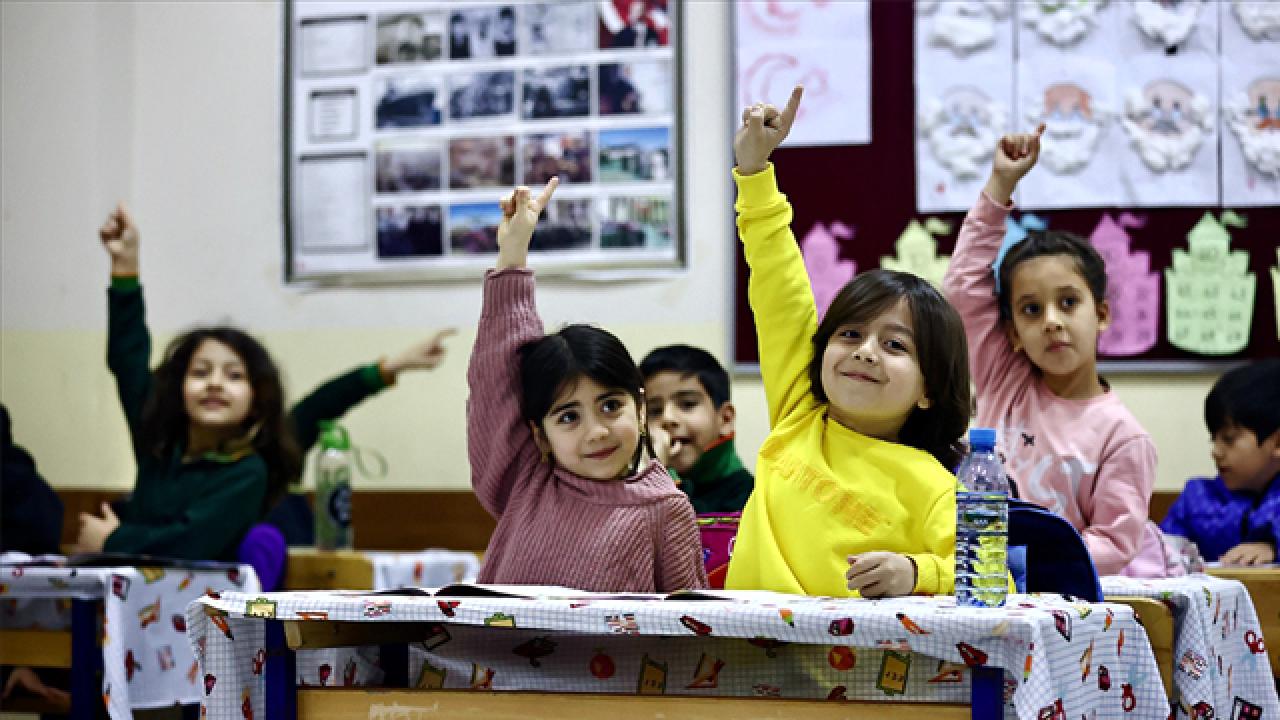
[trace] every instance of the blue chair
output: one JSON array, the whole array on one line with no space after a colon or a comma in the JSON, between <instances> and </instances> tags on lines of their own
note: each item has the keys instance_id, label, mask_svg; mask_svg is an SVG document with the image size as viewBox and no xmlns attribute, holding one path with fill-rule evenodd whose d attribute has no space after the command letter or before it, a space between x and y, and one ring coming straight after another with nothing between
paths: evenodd
<instances>
[{"instance_id":1,"label":"blue chair","mask_svg":"<svg viewBox=\"0 0 1280 720\"><path fill-rule=\"evenodd\" d=\"M1089 602L1101 602L1103 598L1095 566L1080 535L1066 519L1036 504L1021 500L1009 499L1009 538L1010 568L1020 592L1050 592L1070 595ZM1018 563L1019 555L1025 560Z\"/></svg>"}]
</instances>

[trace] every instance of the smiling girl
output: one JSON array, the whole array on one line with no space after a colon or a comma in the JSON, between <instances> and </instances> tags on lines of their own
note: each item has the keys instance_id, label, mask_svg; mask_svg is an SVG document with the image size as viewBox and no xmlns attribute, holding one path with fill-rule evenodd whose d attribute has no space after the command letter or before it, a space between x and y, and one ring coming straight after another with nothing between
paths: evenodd
<instances>
[{"instance_id":1,"label":"smiling girl","mask_svg":"<svg viewBox=\"0 0 1280 720\"><path fill-rule=\"evenodd\" d=\"M646 432L641 374L624 346L612 333L586 325L570 325L546 335L535 307L533 273L526 265L529 244L538 218L559 183L554 177L537 199L523 186L501 203L504 217L498 229L499 254L496 267L485 275L481 318L468 372L468 447L473 487L482 505L497 521L478 580L483 583L551 584L602 592L663 592L707 586L693 507L653 455Z\"/></svg>"},{"instance_id":2,"label":"smiling girl","mask_svg":"<svg viewBox=\"0 0 1280 720\"><path fill-rule=\"evenodd\" d=\"M300 457L286 418L279 372L264 347L244 332L230 327L197 328L173 340L155 373L150 370L151 338L145 323L145 309L138 279L139 233L127 211L118 206L98 232L111 260L111 286L109 290L108 365L113 373L131 437L137 468L135 489L118 517L105 502L100 516L81 514L77 549L212 560L236 560L238 546L248 530L300 472Z\"/></svg>"},{"instance_id":3,"label":"smiling girl","mask_svg":"<svg viewBox=\"0 0 1280 720\"><path fill-rule=\"evenodd\" d=\"M771 431L759 453L755 489L744 510L725 587L815 595L876 597L951 592L954 585L955 505L956 480L947 469L957 460L956 443L969 421L970 393L963 327L954 310L927 281L909 274L878 269L858 276L837 293L820 324L800 249L791 230L792 207L778 189L769 155L788 134L799 106L801 88L797 87L783 111L767 105L748 108L735 138L738 228L750 270L749 297L759 338L761 373L768 405Z\"/></svg>"}]
</instances>

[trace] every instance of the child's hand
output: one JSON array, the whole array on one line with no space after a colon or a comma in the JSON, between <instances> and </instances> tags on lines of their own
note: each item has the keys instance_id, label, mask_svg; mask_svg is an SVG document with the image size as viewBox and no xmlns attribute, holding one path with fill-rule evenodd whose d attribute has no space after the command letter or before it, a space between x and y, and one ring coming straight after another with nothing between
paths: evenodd
<instances>
[{"instance_id":1,"label":"child's hand","mask_svg":"<svg viewBox=\"0 0 1280 720\"><path fill-rule=\"evenodd\" d=\"M858 591L865 598L908 596L914 589L916 582L916 570L914 562L903 554L881 551L876 551L849 557L850 566L846 574L849 589Z\"/></svg>"},{"instance_id":2,"label":"child's hand","mask_svg":"<svg viewBox=\"0 0 1280 720\"><path fill-rule=\"evenodd\" d=\"M138 259L139 233L130 215L122 203L118 203L99 230L99 236L111 259L111 275L116 276L137 276L139 264Z\"/></svg>"},{"instance_id":3,"label":"child's hand","mask_svg":"<svg viewBox=\"0 0 1280 720\"><path fill-rule=\"evenodd\" d=\"M677 455L683 447L682 441L673 441L669 432L664 428L651 424L648 430L653 448L657 459L665 466L670 466L671 459ZM677 486L681 483L677 481Z\"/></svg>"},{"instance_id":4,"label":"child's hand","mask_svg":"<svg viewBox=\"0 0 1280 720\"><path fill-rule=\"evenodd\" d=\"M775 106L759 103L743 110L743 125L735 133L733 145L738 172L742 175L752 175L764 170L774 149L778 147L788 135L794 121L803 93L803 86L797 85L793 90L785 108L779 111Z\"/></svg>"},{"instance_id":5,"label":"child's hand","mask_svg":"<svg viewBox=\"0 0 1280 720\"><path fill-rule=\"evenodd\" d=\"M1242 543L1224 553L1220 559L1222 565L1246 566L1270 564L1275 561L1276 553L1274 546L1266 542L1256 542L1252 543Z\"/></svg>"},{"instance_id":6,"label":"child's hand","mask_svg":"<svg viewBox=\"0 0 1280 720\"><path fill-rule=\"evenodd\" d=\"M447 352L442 340L457 333L456 328L445 328L426 340L418 342L395 355L380 362L379 369L385 379L391 382L402 372L408 370L432 370L439 366Z\"/></svg>"},{"instance_id":7,"label":"child's hand","mask_svg":"<svg viewBox=\"0 0 1280 720\"><path fill-rule=\"evenodd\" d=\"M1037 161L1040 150L1040 141L1046 126L1042 122L1033 133L1010 134L1002 136L996 147L992 173L986 189L987 193L997 202L1003 205L1007 205L1014 189L1019 181L1032 169Z\"/></svg>"},{"instance_id":8,"label":"child's hand","mask_svg":"<svg viewBox=\"0 0 1280 720\"><path fill-rule=\"evenodd\" d=\"M75 544L77 552L102 552L105 542L112 532L120 526L120 522L108 503L101 503L102 517L98 517L88 513L81 513L79 533Z\"/></svg>"},{"instance_id":9,"label":"child's hand","mask_svg":"<svg viewBox=\"0 0 1280 720\"><path fill-rule=\"evenodd\" d=\"M526 264L528 249L536 223L541 213L548 204L559 182L558 177L553 176L537 198L531 200L529 187L520 186L510 196L499 202L504 216L499 226L497 236L499 246L498 269L522 267Z\"/></svg>"},{"instance_id":10,"label":"child's hand","mask_svg":"<svg viewBox=\"0 0 1280 720\"><path fill-rule=\"evenodd\" d=\"M70 696L68 692L57 688L46 686L41 679L30 667L18 667L13 669L5 683L2 698L8 700L15 695L15 691L19 689L53 704L59 714L70 713Z\"/></svg>"}]
</instances>

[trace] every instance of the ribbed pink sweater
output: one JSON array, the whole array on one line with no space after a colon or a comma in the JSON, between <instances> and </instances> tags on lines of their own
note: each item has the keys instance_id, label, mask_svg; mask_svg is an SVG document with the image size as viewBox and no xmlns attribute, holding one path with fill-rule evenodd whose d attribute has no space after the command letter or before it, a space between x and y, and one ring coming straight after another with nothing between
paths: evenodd
<instances>
[{"instance_id":1,"label":"ribbed pink sweater","mask_svg":"<svg viewBox=\"0 0 1280 720\"><path fill-rule=\"evenodd\" d=\"M524 268L488 272L485 277L483 306L468 372L468 450L474 491L482 505L497 521L478 580L483 583L558 585L599 592L665 592L707 585L695 515L686 496L677 489L662 465L653 460L637 474L623 480L604 482L580 477L551 462L545 463L521 414L518 347L543 335L543 325L535 309L533 272Z\"/></svg>"}]
</instances>

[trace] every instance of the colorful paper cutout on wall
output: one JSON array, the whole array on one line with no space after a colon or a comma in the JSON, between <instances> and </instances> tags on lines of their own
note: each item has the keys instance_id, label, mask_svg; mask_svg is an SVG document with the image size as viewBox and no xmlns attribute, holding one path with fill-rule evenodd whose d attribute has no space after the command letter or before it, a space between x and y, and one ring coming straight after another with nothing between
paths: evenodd
<instances>
[{"instance_id":1,"label":"colorful paper cutout on wall","mask_svg":"<svg viewBox=\"0 0 1280 720\"><path fill-rule=\"evenodd\" d=\"M1151 82L1140 90L1134 88L1126 94L1126 111L1122 124L1130 138L1131 145L1150 169L1157 172L1182 170L1188 167L1206 138L1213 131L1214 121L1210 99L1201 94L1195 93L1182 83L1165 77Z\"/></svg>"},{"instance_id":2,"label":"colorful paper cutout on wall","mask_svg":"<svg viewBox=\"0 0 1280 720\"><path fill-rule=\"evenodd\" d=\"M1032 213L1025 213L1016 220L1011 216L1005 216L1005 234L1002 240L1001 245L992 264L992 271L997 291L1000 286L1000 267L1007 252L1014 246L1026 238L1029 230L1047 230L1047 221Z\"/></svg>"},{"instance_id":3,"label":"colorful paper cutout on wall","mask_svg":"<svg viewBox=\"0 0 1280 720\"><path fill-rule=\"evenodd\" d=\"M935 236L949 234L951 227L939 218L929 218L923 224L913 219L895 243L896 256L881 256L880 263L881 268L914 274L925 279L937 288L941 289L942 281L950 259L948 255L938 255Z\"/></svg>"},{"instance_id":4,"label":"colorful paper cutout on wall","mask_svg":"<svg viewBox=\"0 0 1280 720\"><path fill-rule=\"evenodd\" d=\"M985 48L993 43L996 37L996 24L1009 15L1010 6L1008 0L918 0L916 7L917 17L930 16L928 39L931 44L950 48L958 54L964 54Z\"/></svg>"},{"instance_id":5,"label":"colorful paper cutout on wall","mask_svg":"<svg viewBox=\"0 0 1280 720\"><path fill-rule=\"evenodd\" d=\"M1251 82L1245 93L1238 93L1224 104L1224 113L1249 165L1260 174L1273 177L1280 176L1280 77L1263 77Z\"/></svg>"},{"instance_id":6,"label":"colorful paper cutout on wall","mask_svg":"<svg viewBox=\"0 0 1280 720\"><path fill-rule=\"evenodd\" d=\"M840 258L840 241L851 239L856 231L836 220L828 226L820 222L815 224L799 243L809 277L819 319L823 317L832 300L840 290L856 274L856 262Z\"/></svg>"},{"instance_id":7,"label":"colorful paper cutout on wall","mask_svg":"<svg viewBox=\"0 0 1280 720\"><path fill-rule=\"evenodd\" d=\"M1243 219L1227 210L1220 221L1207 212L1188 235L1188 250L1174 249L1173 267L1166 269L1168 339L1171 344L1185 351L1207 355L1226 355L1242 351L1248 342L1255 296L1256 277L1248 271L1248 253L1242 250L1230 250L1230 235L1225 225L1243 226Z\"/></svg>"},{"instance_id":8,"label":"colorful paper cutout on wall","mask_svg":"<svg viewBox=\"0 0 1280 720\"><path fill-rule=\"evenodd\" d=\"M1025 1L1019 7L1019 15L1024 23L1035 30L1042 39L1060 47L1072 45L1086 36L1098 23L1096 16L1108 0L1077 0L1073 2L1045 2L1037 0Z\"/></svg>"},{"instance_id":9,"label":"colorful paper cutout on wall","mask_svg":"<svg viewBox=\"0 0 1280 720\"><path fill-rule=\"evenodd\" d=\"M1133 20L1148 37L1166 47L1176 46L1185 40L1195 26L1202 8L1205 4L1204 0L1181 0L1177 2L1169 2L1165 0L1136 0L1133 4Z\"/></svg>"},{"instance_id":10,"label":"colorful paper cutout on wall","mask_svg":"<svg viewBox=\"0 0 1280 720\"><path fill-rule=\"evenodd\" d=\"M920 110L917 124L920 134L927 140L930 151L938 163L959 179L970 179L978 177L989 169L997 140L1006 128L1008 111L1004 104L994 101L978 88L970 86L958 86L947 89L941 98L920 98Z\"/></svg>"},{"instance_id":11,"label":"colorful paper cutout on wall","mask_svg":"<svg viewBox=\"0 0 1280 720\"><path fill-rule=\"evenodd\" d=\"M1159 289L1159 274L1150 269L1150 254L1145 251L1130 252L1131 239L1125 228L1142 227L1145 221L1123 212L1117 219L1105 213L1090 236L1090 240L1106 263L1108 284L1107 297L1111 313L1111 326L1099 337L1098 350L1100 354L1110 356L1127 356L1138 355L1151 349L1157 342L1160 298Z\"/></svg>"},{"instance_id":12,"label":"colorful paper cutout on wall","mask_svg":"<svg viewBox=\"0 0 1280 720\"><path fill-rule=\"evenodd\" d=\"M1271 269L1271 273L1273 285L1273 294L1276 307L1275 315L1277 324L1277 336L1280 337L1280 247L1278 247L1276 252L1277 258L1277 265Z\"/></svg>"}]
</instances>

